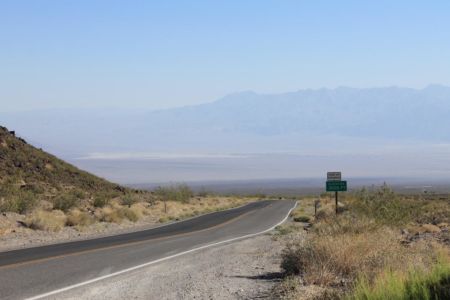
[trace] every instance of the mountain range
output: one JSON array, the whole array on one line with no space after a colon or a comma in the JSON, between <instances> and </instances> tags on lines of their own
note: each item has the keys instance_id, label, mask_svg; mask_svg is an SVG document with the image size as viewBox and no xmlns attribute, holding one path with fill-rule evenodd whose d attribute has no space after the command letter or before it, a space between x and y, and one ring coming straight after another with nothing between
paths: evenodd
<instances>
[{"instance_id":1,"label":"mountain range","mask_svg":"<svg viewBox=\"0 0 450 300\"><path fill-rule=\"evenodd\" d=\"M422 89L392 87L363 89L342 87L333 89L304 90L280 94L260 94L253 92L243 92L231 94L211 103L156 111L109 109L66 109L0 113L0 120L8 127L15 128L18 133L40 146L65 157L76 157L99 153L155 152L160 153L187 152L220 153L300 151L307 149L314 152L315 147L323 149L325 145L336 144L336 149L368 145L376 146L385 143L450 143L450 87L432 85Z\"/></svg>"}]
</instances>

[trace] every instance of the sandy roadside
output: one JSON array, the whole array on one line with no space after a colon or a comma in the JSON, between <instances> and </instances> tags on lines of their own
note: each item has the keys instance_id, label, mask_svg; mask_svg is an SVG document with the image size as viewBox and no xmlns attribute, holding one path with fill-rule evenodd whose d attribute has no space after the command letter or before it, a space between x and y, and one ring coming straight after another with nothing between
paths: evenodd
<instances>
[{"instance_id":1,"label":"sandy roadside","mask_svg":"<svg viewBox=\"0 0 450 300\"><path fill-rule=\"evenodd\" d=\"M237 242L210 248L182 256L128 273L75 289L55 296L50 299L272 299L271 290L279 279L280 273L280 254L285 244L282 238L275 239L270 235L266 234Z\"/></svg>"}]
</instances>

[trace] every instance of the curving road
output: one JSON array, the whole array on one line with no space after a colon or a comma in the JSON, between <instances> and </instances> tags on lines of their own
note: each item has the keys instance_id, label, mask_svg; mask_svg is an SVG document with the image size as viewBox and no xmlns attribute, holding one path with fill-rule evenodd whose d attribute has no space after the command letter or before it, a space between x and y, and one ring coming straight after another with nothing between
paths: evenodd
<instances>
[{"instance_id":1,"label":"curving road","mask_svg":"<svg viewBox=\"0 0 450 300\"><path fill-rule=\"evenodd\" d=\"M204 248L259 234L271 230L275 226L283 222L295 205L295 201L285 200L276 201L259 201L237 208L209 214L183 221L147 230L96 239L58 244L12 251L0 253L0 299L29 299L58 298L58 294L63 291L82 286L113 276Z\"/></svg>"}]
</instances>

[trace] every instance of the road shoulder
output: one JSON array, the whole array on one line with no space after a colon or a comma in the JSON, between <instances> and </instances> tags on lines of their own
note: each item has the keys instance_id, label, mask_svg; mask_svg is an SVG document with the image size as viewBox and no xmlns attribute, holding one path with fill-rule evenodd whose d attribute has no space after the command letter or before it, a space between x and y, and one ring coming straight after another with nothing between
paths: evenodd
<instances>
[{"instance_id":1,"label":"road shoulder","mask_svg":"<svg viewBox=\"0 0 450 300\"><path fill-rule=\"evenodd\" d=\"M205 249L191 254L178 257L171 260L98 282L78 289L74 289L62 294L55 295L54 299L172 299L271 299L271 290L280 277L280 254L285 244L284 239L276 238L270 234L266 234L232 243Z\"/></svg>"}]
</instances>

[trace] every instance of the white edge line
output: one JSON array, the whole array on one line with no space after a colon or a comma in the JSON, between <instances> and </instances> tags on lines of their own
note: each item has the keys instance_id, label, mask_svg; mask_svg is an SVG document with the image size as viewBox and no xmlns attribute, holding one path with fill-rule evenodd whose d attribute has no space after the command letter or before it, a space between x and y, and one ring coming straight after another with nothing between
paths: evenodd
<instances>
[{"instance_id":1,"label":"white edge line","mask_svg":"<svg viewBox=\"0 0 450 300\"><path fill-rule=\"evenodd\" d=\"M238 237L210 244L205 245L182 252L152 261L139 265L119 271L106 275L102 276L86 281L49 292L28 298L25 300L33 300L40 299L54 295L63 292L86 285L109 278L113 277L142 268L164 261L187 254L207 248L219 245L238 240L247 238L252 237L263 234L272 230L286 221L291 213L296 207L299 201L296 201L294 206L290 209L286 216L283 220L269 228L263 231Z\"/></svg>"}]
</instances>

